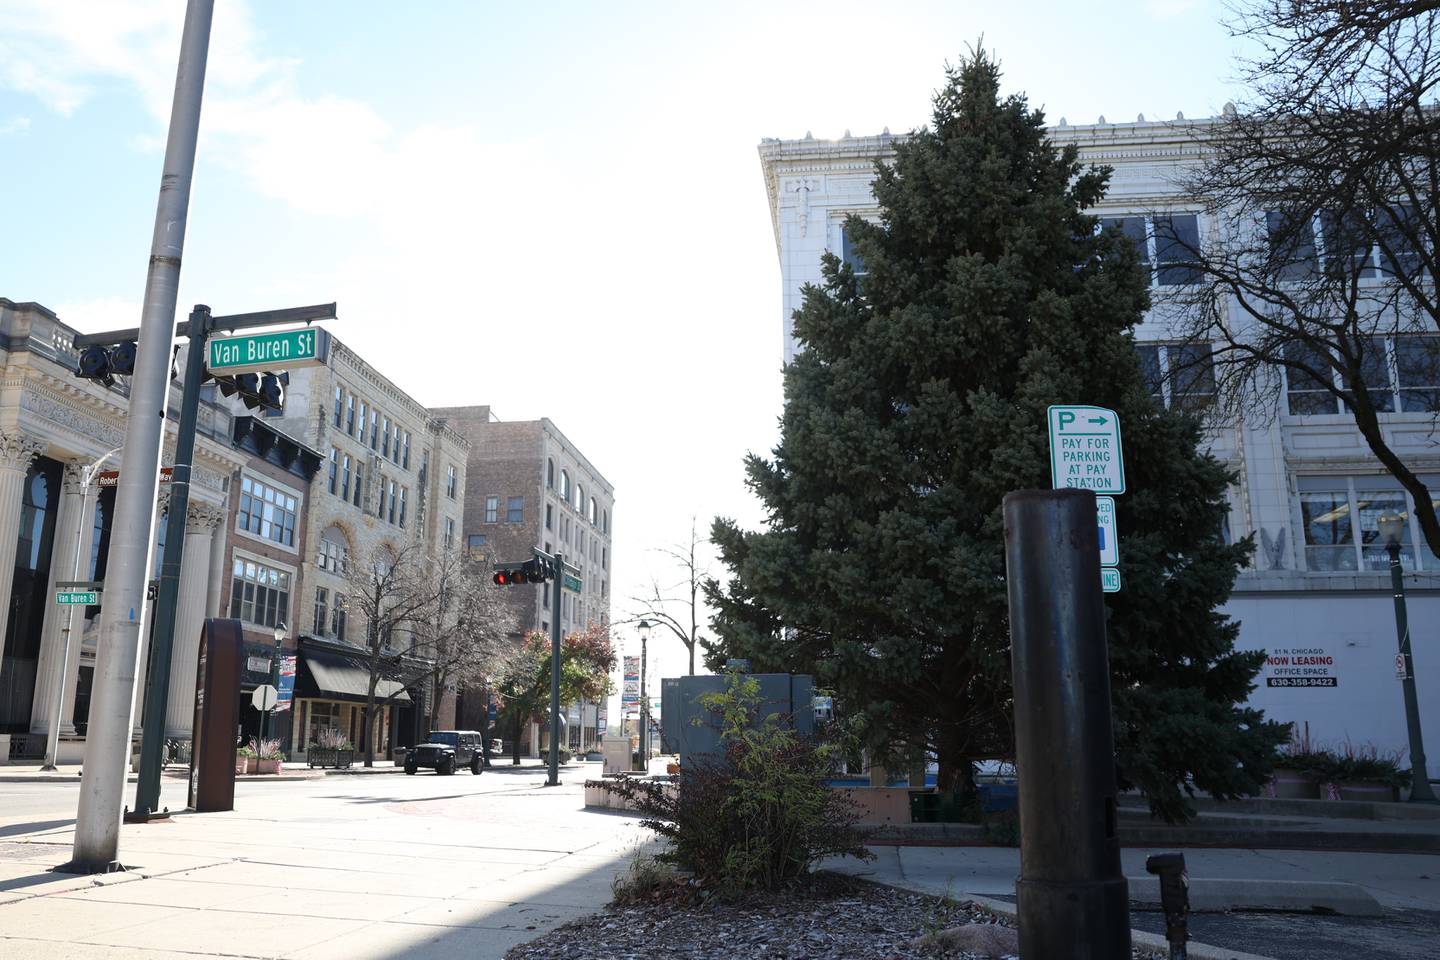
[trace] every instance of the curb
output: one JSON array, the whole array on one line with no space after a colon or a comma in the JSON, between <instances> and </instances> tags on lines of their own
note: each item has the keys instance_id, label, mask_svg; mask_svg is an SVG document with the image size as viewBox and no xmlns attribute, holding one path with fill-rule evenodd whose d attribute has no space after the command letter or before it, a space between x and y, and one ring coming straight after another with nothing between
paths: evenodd
<instances>
[{"instance_id":1,"label":"curb","mask_svg":"<svg viewBox=\"0 0 1440 960\"><path fill-rule=\"evenodd\" d=\"M1218 947L1191 940L1186 945L1188 960L1275 960L1272 958ZM970 901L992 912L1018 922L1016 905L983 896L966 893L956 898ZM1168 954L1169 946L1167 941L1161 936L1131 929L1132 945L1152 950L1164 954Z\"/></svg>"},{"instance_id":2,"label":"curb","mask_svg":"<svg viewBox=\"0 0 1440 960\"><path fill-rule=\"evenodd\" d=\"M1217 847L1237 849L1275 849L1435 854L1440 852L1440 829L1433 833L1353 830L1318 830L1289 825L1273 828L1252 827L1139 825L1121 820L1118 837L1123 848L1172 847ZM989 845L980 826L961 823L891 823L872 828L866 843L880 846L913 845Z\"/></svg>"}]
</instances>

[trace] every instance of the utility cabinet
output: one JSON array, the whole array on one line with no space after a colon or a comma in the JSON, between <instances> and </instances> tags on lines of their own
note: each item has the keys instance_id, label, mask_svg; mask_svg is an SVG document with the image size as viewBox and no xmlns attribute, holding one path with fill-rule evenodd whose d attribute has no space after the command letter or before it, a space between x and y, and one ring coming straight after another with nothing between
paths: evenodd
<instances>
[{"instance_id":1,"label":"utility cabinet","mask_svg":"<svg viewBox=\"0 0 1440 960\"><path fill-rule=\"evenodd\" d=\"M661 686L661 712L662 752L679 754L682 767L688 757L721 754L720 731L713 715L697 702L702 695L724 693L730 679L724 675L663 678ZM751 678L758 682L760 701L756 715L759 721L772 714L778 714L780 722L807 736L814 732L813 678L809 675L775 674L751 674Z\"/></svg>"}]
</instances>

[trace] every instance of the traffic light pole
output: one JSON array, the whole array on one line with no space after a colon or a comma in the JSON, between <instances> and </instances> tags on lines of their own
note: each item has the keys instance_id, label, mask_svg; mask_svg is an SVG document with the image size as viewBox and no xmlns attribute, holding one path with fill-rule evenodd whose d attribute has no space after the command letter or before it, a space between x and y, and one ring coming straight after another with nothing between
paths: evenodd
<instances>
[{"instance_id":1,"label":"traffic light pole","mask_svg":"<svg viewBox=\"0 0 1440 960\"><path fill-rule=\"evenodd\" d=\"M548 759L548 786L558 786L558 743L560 735L560 689L562 633L561 622L565 569L563 554L555 554L554 559L556 570L554 585L551 638L551 694L550 743Z\"/></svg>"},{"instance_id":2,"label":"traffic light pole","mask_svg":"<svg viewBox=\"0 0 1440 960\"><path fill-rule=\"evenodd\" d=\"M200 389L205 375L205 343L212 319L209 306L195 305L187 326L189 345L183 381L166 528L165 548L159 579L148 683L144 700L142 752L134 809L124 815L125 822L140 822L168 816L168 808L160 810L160 782L163 759L170 672L188 506Z\"/></svg>"}]
</instances>

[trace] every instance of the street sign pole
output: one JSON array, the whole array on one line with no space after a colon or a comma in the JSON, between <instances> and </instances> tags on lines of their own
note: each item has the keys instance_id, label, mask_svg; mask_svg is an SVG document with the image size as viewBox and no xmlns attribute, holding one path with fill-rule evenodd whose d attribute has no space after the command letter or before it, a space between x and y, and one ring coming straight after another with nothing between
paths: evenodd
<instances>
[{"instance_id":1,"label":"street sign pole","mask_svg":"<svg viewBox=\"0 0 1440 960\"><path fill-rule=\"evenodd\" d=\"M558 786L558 743L560 735L560 687L562 634L561 623L565 570L563 554L556 554L554 558L556 569L553 600L551 641L552 647L550 741L548 760L548 786Z\"/></svg>"},{"instance_id":2,"label":"street sign pole","mask_svg":"<svg viewBox=\"0 0 1440 960\"><path fill-rule=\"evenodd\" d=\"M140 822L168 816L168 809L159 810L165 727L181 565L183 556L200 389L204 379L204 348L211 320L210 307L196 304L190 315L188 327L189 346L183 381L167 517L165 547L159 579L148 684L144 700L142 749L134 809L124 815L126 822ZM185 638L185 642L199 642L199 638Z\"/></svg>"},{"instance_id":3,"label":"street sign pole","mask_svg":"<svg viewBox=\"0 0 1440 960\"><path fill-rule=\"evenodd\" d=\"M90 717L71 860L57 869L75 873L113 872L124 868L118 858L123 796L129 759L137 665L145 604L145 587L153 542L153 526L173 338L173 328L213 13L213 0L188 0L152 240L126 427L107 571L107 602L102 605Z\"/></svg>"}]
</instances>

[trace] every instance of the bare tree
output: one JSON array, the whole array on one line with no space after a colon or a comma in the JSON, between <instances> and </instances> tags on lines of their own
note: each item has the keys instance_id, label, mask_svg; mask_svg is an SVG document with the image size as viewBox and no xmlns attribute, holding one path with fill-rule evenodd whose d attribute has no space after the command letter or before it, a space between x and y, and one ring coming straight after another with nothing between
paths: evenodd
<instances>
[{"instance_id":1,"label":"bare tree","mask_svg":"<svg viewBox=\"0 0 1440 960\"><path fill-rule=\"evenodd\" d=\"M1434 279L1440 275L1440 118L1435 95L1440 76L1440 52L1434 48L1439 2L1378 3L1344 0L1264 0L1238 14L1233 31L1258 43L1261 54L1241 66L1254 98L1209 124L1193 127L1206 159L1183 180L1189 199L1212 216L1216 229L1204 241L1164 231L1168 218L1156 217L1157 242L1194 274L1164 298L1180 308L1180 326L1192 343L1212 345L1217 394L1233 413L1248 410L1270 412L1285 387L1291 413L1349 414L1375 457L1412 497L1422 535L1432 551L1440 555L1440 526L1431 490L1395 444L1381 415L1398 412L1440 414L1440 305ZM1194 351L1191 360L1209 365L1210 353ZM1194 378L1196 369L1179 369L1170 376Z\"/></svg>"},{"instance_id":2,"label":"bare tree","mask_svg":"<svg viewBox=\"0 0 1440 960\"><path fill-rule=\"evenodd\" d=\"M515 638L517 619L511 605L505 603L500 588L492 582L483 562L448 551L430 565L429 581L431 589L428 604L418 613L414 628L417 644L430 663L430 729L437 729L439 704L445 692L454 687L489 690L493 678L505 673L521 645Z\"/></svg>"},{"instance_id":3,"label":"bare tree","mask_svg":"<svg viewBox=\"0 0 1440 960\"><path fill-rule=\"evenodd\" d=\"M413 627L435 600L436 589L426 569L424 552L418 543L399 547L383 544L362 559L353 559L347 568L350 585L348 604L350 611L365 620L366 662L369 674L364 719L364 766L371 767L374 759L375 719L380 708L393 700L403 691L402 670L407 658L415 656L420 649ZM377 693L382 681L387 681L388 693L382 696Z\"/></svg>"},{"instance_id":4,"label":"bare tree","mask_svg":"<svg viewBox=\"0 0 1440 960\"><path fill-rule=\"evenodd\" d=\"M686 647L689 659L688 673L694 675L697 645L708 650L709 646L699 633L703 604L704 583L710 575L709 562L700 551L710 540L699 535L696 517L692 515L689 536L686 542L659 548L659 552L675 564L680 574L680 580L666 587L657 576L651 576L648 590L644 595L631 598L631 603L638 612L622 622L633 623L641 619L651 620L671 633Z\"/></svg>"}]
</instances>

